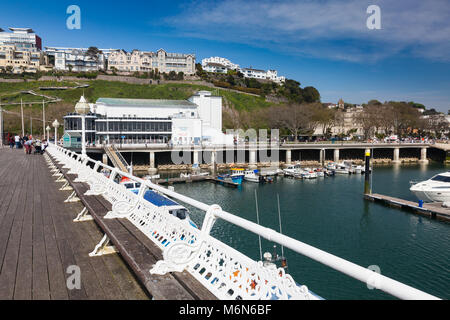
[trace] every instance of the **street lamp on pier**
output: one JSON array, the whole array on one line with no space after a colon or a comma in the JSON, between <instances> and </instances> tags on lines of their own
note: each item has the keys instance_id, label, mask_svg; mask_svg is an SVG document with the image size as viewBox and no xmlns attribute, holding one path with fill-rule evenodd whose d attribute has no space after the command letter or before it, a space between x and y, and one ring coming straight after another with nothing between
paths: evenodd
<instances>
[{"instance_id":1,"label":"street lamp on pier","mask_svg":"<svg viewBox=\"0 0 450 320\"><path fill-rule=\"evenodd\" d=\"M50 138L49 134L50 129L51 130L50 126L47 125L46 129L47 135L46 139L48 142Z\"/></svg>"},{"instance_id":2,"label":"street lamp on pier","mask_svg":"<svg viewBox=\"0 0 450 320\"><path fill-rule=\"evenodd\" d=\"M90 108L83 94L80 99L78 103L76 104L75 109L76 112L81 115L82 121L81 119L82 125L82 136L81 143L82 149L81 153L83 157L86 156L86 114L90 113Z\"/></svg>"},{"instance_id":3,"label":"street lamp on pier","mask_svg":"<svg viewBox=\"0 0 450 320\"><path fill-rule=\"evenodd\" d=\"M60 124L56 118L55 120L52 124L53 128L54 126L55 132L55 145L57 145L57 130Z\"/></svg>"}]
</instances>

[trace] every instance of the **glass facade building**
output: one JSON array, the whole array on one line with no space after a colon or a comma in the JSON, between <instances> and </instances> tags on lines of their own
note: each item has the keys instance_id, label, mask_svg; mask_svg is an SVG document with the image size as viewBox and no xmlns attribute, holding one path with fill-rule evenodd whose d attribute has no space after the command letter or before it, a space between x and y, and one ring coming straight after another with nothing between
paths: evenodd
<instances>
[{"instance_id":1,"label":"glass facade building","mask_svg":"<svg viewBox=\"0 0 450 320\"><path fill-rule=\"evenodd\" d=\"M166 143L170 141L172 136L172 122L171 118L151 118L125 117L121 118L115 117L106 117L97 114L89 113L86 117L86 141L90 144L94 145L109 144L137 144ZM72 113L64 117L64 127L65 131L70 133L81 132L82 128L82 119L80 114Z\"/></svg>"}]
</instances>

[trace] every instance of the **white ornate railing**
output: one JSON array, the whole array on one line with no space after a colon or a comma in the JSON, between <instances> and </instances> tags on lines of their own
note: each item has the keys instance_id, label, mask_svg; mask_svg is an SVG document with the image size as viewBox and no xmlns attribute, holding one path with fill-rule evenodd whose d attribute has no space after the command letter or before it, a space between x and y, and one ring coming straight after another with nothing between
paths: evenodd
<instances>
[{"instance_id":1,"label":"white ornate railing","mask_svg":"<svg viewBox=\"0 0 450 320\"><path fill-rule=\"evenodd\" d=\"M101 195L112 204L112 210L104 217L108 219L123 218L129 220L162 250L164 259L156 263L150 272L154 274L164 274L168 272L187 270L192 275L219 299L320 299L316 295L312 294L307 287L298 285L289 274L285 273L284 269L268 268L260 261L255 261L211 236L210 231L217 219L222 219L326 265L376 288L402 299L438 299L433 296L401 283L294 239L224 211L217 205L208 205L165 188L116 169L58 146L52 144L46 149L53 158L79 177L75 181L88 183L89 188L85 195ZM204 211L205 215L201 230L194 228L185 220L181 220L163 211L143 198L147 189L152 189ZM134 193L114 181L117 175L128 178L141 184L138 195ZM100 170L105 169L111 171L108 178Z\"/></svg>"}]
</instances>

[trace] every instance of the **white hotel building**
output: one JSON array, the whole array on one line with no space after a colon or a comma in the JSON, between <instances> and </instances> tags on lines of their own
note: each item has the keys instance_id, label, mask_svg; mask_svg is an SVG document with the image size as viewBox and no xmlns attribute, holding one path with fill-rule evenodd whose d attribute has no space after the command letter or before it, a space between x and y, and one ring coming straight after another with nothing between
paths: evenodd
<instances>
[{"instance_id":1,"label":"white hotel building","mask_svg":"<svg viewBox=\"0 0 450 320\"><path fill-rule=\"evenodd\" d=\"M87 72L92 72L102 70L106 70L106 65L108 57L111 53L116 51L118 49L99 49L101 53L98 54L97 57L92 57L87 54L88 48L78 48L56 47L46 47L46 53L50 56L54 56L55 60L55 64L54 69L62 71Z\"/></svg>"},{"instance_id":2,"label":"white hotel building","mask_svg":"<svg viewBox=\"0 0 450 320\"><path fill-rule=\"evenodd\" d=\"M230 70L235 70L240 72L247 78L252 78L264 80L270 80L279 83L285 82L285 77L281 76L279 77L276 70L262 70L250 68L242 68L238 65L233 63L229 60L225 58L219 57L210 57L202 60L202 69L208 72L221 73L226 73Z\"/></svg>"},{"instance_id":3,"label":"white hotel building","mask_svg":"<svg viewBox=\"0 0 450 320\"><path fill-rule=\"evenodd\" d=\"M133 99L100 98L94 103L90 104L91 112L86 117L86 137L88 142L96 145L109 144L154 144L169 143L173 145L226 144L233 144L233 138L222 133L222 97L214 96L208 91L201 91L186 100ZM77 135L81 132L81 116L76 113L70 113L64 117L64 123L65 133Z\"/></svg>"}]
</instances>

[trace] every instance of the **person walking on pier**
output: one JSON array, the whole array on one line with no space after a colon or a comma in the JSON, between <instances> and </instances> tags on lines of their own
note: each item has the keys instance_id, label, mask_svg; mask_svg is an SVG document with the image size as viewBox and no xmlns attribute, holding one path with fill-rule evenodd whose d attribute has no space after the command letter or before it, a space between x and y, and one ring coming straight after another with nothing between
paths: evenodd
<instances>
[{"instance_id":1,"label":"person walking on pier","mask_svg":"<svg viewBox=\"0 0 450 320\"><path fill-rule=\"evenodd\" d=\"M29 139L24 142L25 152L27 154L31 154L32 150L32 146L33 140L31 139Z\"/></svg>"},{"instance_id":2,"label":"person walking on pier","mask_svg":"<svg viewBox=\"0 0 450 320\"><path fill-rule=\"evenodd\" d=\"M9 138L9 142L8 140L11 149L13 149L15 144L15 140L13 136L11 135Z\"/></svg>"},{"instance_id":3,"label":"person walking on pier","mask_svg":"<svg viewBox=\"0 0 450 320\"><path fill-rule=\"evenodd\" d=\"M14 139L16 147L16 149L19 149L20 147L21 141L21 137L19 135L15 135Z\"/></svg>"}]
</instances>

